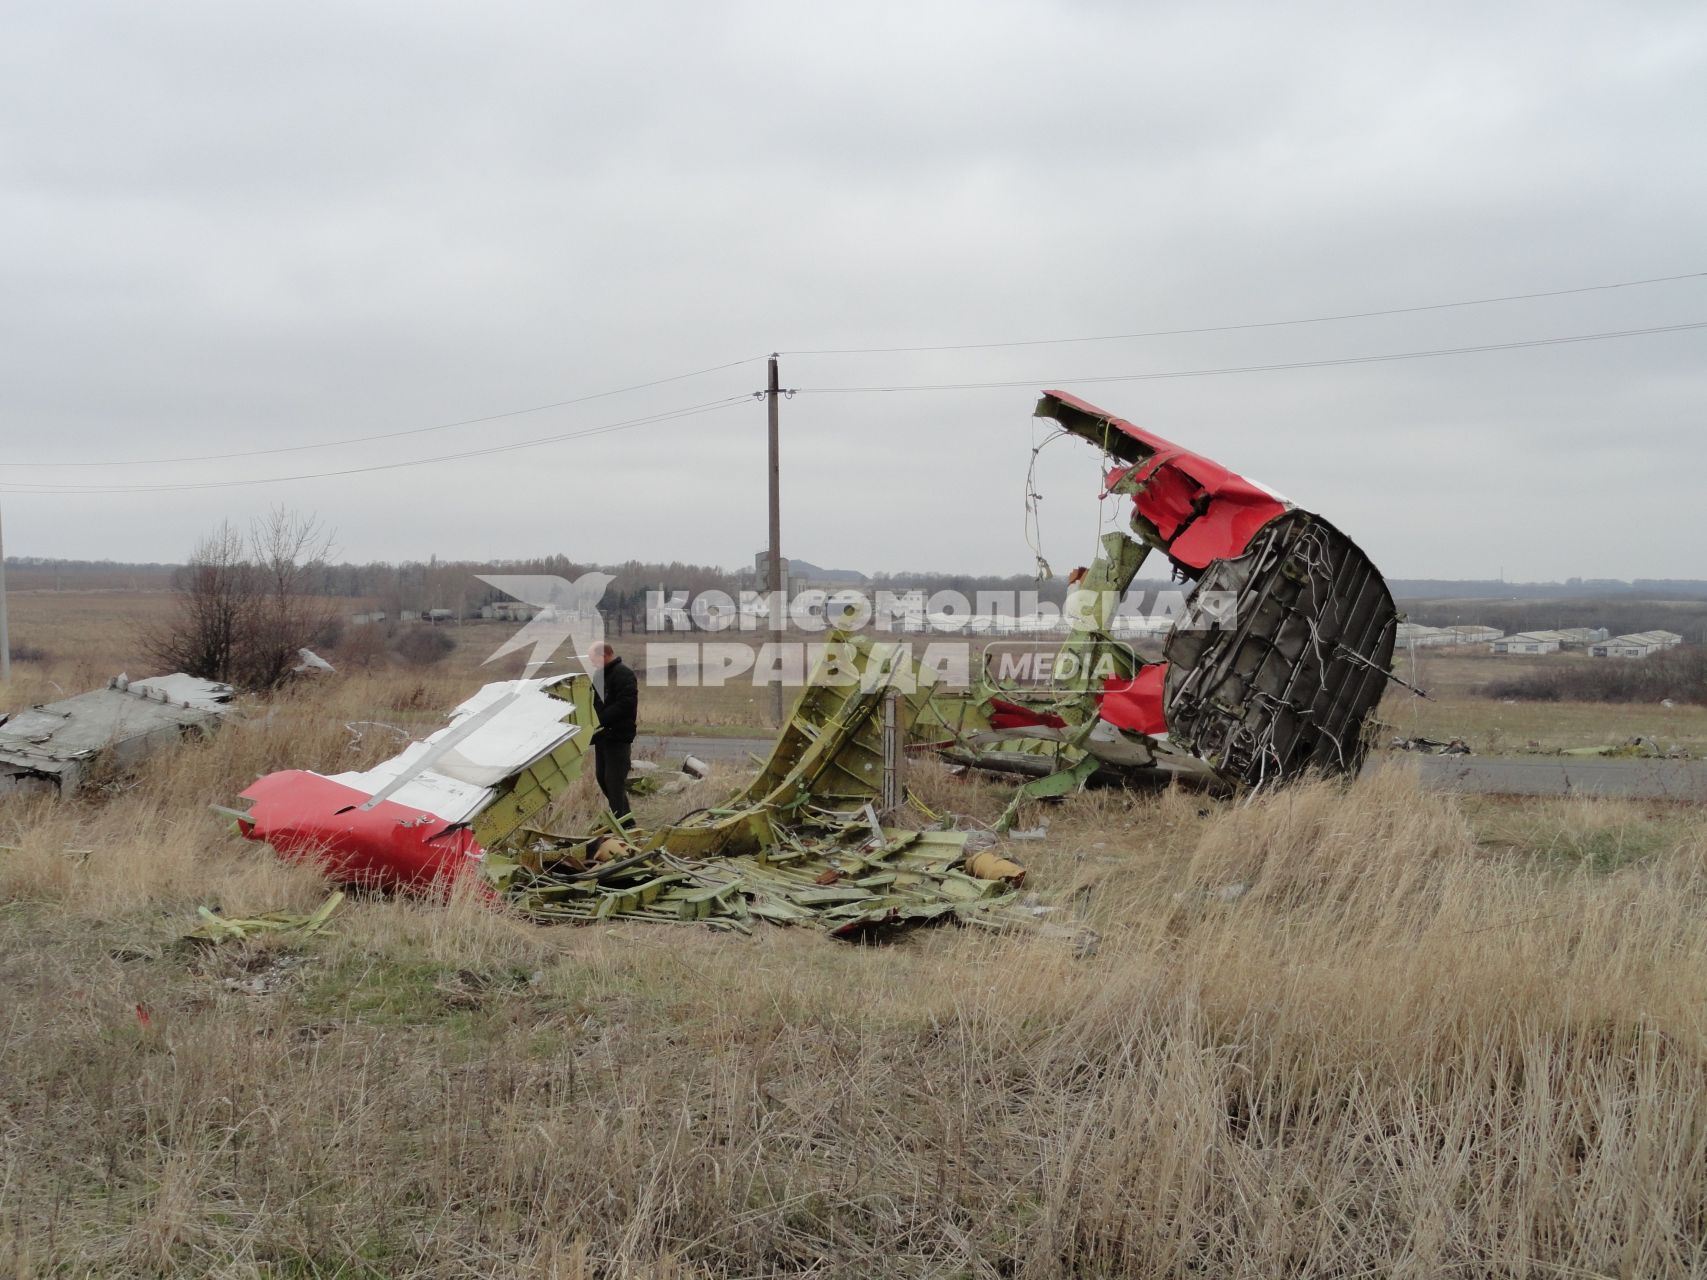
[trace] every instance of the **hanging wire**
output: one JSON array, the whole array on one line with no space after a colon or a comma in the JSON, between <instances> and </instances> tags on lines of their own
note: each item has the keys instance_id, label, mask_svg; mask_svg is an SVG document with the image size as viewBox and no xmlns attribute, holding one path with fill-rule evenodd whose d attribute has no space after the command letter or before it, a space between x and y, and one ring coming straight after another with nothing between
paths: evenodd
<instances>
[{"instance_id":1,"label":"hanging wire","mask_svg":"<svg viewBox=\"0 0 1707 1280\"><path fill-rule=\"evenodd\" d=\"M1190 328L1176 328L1112 334L910 346L876 346L824 349L798 349L777 353L788 356L921 353L1107 342L1308 325L1472 307L1624 289L1707 277L1707 271L1692 272L1543 291L1381 309L1252 322L1226 323Z\"/></svg>"},{"instance_id":2,"label":"hanging wire","mask_svg":"<svg viewBox=\"0 0 1707 1280\"><path fill-rule=\"evenodd\" d=\"M1036 476L1039 455L1047 445L1069 433L1059 428L1039 442L1036 437L1036 421L1034 417L1031 424L1033 443L1025 480L1024 527L1027 544L1034 556L1036 580L1042 583L1055 576L1042 550L1039 511L1038 504L1043 496L1037 491Z\"/></svg>"},{"instance_id":3,"label":"hanging wire","mask_svg":"<svg viewBox=\"0 0 1707 1280\"><path fill-rule=\"evenodd\" d=\"M761 356L748 358L613 389L583 394L552 402L470 418L361 436L222 453L135 459L83 458L54 461L6 461L0 464L7 468L127 467L218 461L333 448L422 435L534 414L665 385L755 363ZM790 390L784 394L792 398L794 391Z\"/></svg>"},{"instance_id":4,"label":"hanging wire","mask_svg":"<svg viewBox=\"0 0 1707 1280\"><path fill-rule=\"evenodd\" d=\"M89 494L146 493L223 488L322 479L379 472L513 452L647 426L725 410L753 398L747 393L612 423L448 454L361 465L314 473L204 481L186 481L150 484L67 483L57 484L0 480L0 493Z\"/></svg>"}]
</instances>

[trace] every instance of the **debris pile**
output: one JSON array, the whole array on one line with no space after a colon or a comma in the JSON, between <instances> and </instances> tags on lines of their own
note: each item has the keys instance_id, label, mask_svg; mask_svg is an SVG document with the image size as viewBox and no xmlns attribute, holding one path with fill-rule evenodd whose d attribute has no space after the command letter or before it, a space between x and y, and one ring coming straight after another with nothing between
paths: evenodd
<instances>
[{"instance_id":1,"label":"debris pile","mask_svg":"<svg viewBox=\"0 0 1707 1280\"><path fill-rule=\"evenodd\" d=\"M1257 789L1314 773L1355 773L1369 745L1366 723L1389 681L1397 614L1381 573L1344 533L1256 483L1072 396L1046 391L1035 412L1101 449L1110 459L1103 492L1131 497L1130 532L1107 533L1096 561L1072 575L1070 675L1045 689L989 680L971 692L939 692L903 646L835 633L756 779L738 796L649 833L629 831L609 815L601 831L574 837L530 825L581 771L593 723L588 676L492 683L455 710L447 727L368 771L327 776L295 771L266 776L243 793L251 808L231 812L242 832L290 857L314 857L343 880L416 889L477 872L486 888L538 919L592 920L628 917L748 928L754 920L816 923L843 937L936 920L997 924L1031 916L1014 898L1024 870L985 849L968 849L968 832L907 830L894 821L904 805L898 767L905 749L933 751L962 766L1024 777L996 830L1008 834L1026 802L1064 796L1088 785L1185 782L1217 790ZM1160 552L1192 589L1157 661L1142 660L1113 634L1115 611L1150 552ZM642 768L637 795L697 787L707 770L694 760L677 775Z\"/></svg>"},{"instance_id":2,"label":"debris pile","mask_svg":"<svg viewBox=\"0 0 1707 1280\"><path fill-rule=\"evenodd\" d=\"M1652 739L1637 735L1621 743L1560 749L1558 754L1565 756L1582 757L1664 759L1691 759L1690 751L1681 745L1663 746Z\"/></svg>"},{"instance_id":3,"label":"debris pile","mask_svg":"<svg viewBox=\"0 0 1707 1280\"><path fill-rule=\"evenodd\" d=\"M244 836L268 842L285 857L315 859L342 881L391 888L424 888L475 872L494 895L541 922L622 919L696 922L745 932L757 921L817 925L842 938L859 938L944 920L998 926L1026 919L1015 899L1025 869L982 848L969 852L966 832L885 825L876 810L910 728L929 702L931 680L892 645L837 633L754 782L722 806L702 809L648 834L623 831L614 819L590 836L567 836L526 825L578 776L590 736L590 679L582 675L492 683L454 710L449 725L368 771L327 776L296 770L267 776L243 792L248 811L226 810ZM697 785L709 770L691 757L678 777ZM831 666L853 678L827 679Z\"/></svg>"},{"instance_id":4,"label":"debris pile","mask_svg":"<svg viewBox=\"0 0 1707 1280\"><path fill-rule=\"evenodd\" d=\"M960 832L881 830L881 839L860 823L786 832L780 845L764 852L711 858L681 858L666 846L601 867L568 856L536 869L500 855L486 859L486 872L520 910L536 919L586 921L620 918L694 922L748 933L755 922L820 925L837 937L852 938L949 919L975 924L1006 924L1023 869L987 853L966 857Z\"/></svg>"}]
</instances>

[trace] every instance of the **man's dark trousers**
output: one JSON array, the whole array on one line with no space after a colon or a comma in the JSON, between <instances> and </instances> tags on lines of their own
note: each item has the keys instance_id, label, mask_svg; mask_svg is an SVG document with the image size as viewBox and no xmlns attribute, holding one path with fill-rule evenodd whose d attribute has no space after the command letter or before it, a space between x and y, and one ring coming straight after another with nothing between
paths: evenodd
<instances>
[{"instance_id":1,"label":"man's dark trousers","mask_svg":"<svg viewBox=\"0 0 1707 1280\"><path fill-rule=\"evenodd\" d=\"M619 819L626 818L631 812L626 793L626 782L631 766L632 742L595 741L595 768L597 781L611 811Z\"/></svg>"}]
</instances>

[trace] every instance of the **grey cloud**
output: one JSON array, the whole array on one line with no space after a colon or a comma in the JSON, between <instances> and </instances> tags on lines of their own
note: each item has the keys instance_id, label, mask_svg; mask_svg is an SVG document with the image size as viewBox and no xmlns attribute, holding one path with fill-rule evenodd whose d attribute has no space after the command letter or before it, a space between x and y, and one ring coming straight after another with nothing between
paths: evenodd
<instances>
[{"instance_id":1,"label":"grey cloud","mask_svg":"<svg viewBox=\"0 0 1707 1280\"><path fill-rule=\"evenodd\" d=\"M957 342L1254 321L1700 270L1707 16L1688 4L1385 7L966 3L903 5L29 5L14 13L0 66L0 348L10 460L221 452L395 430L538 404L779 348ZM1083 386L1083 395L1264 479L1344 525L1395 575L1613 576L1700 575L1701 331L1606 344L1266 374ZM7 547L16 553L174 558L209 524L282 499L323 513L349 556L573 554L744 560L764 538L762 407L486 459L278 486L136 496L6 495ZM955 393L796 398L785 405L785 541L818 563L1024 571L1020 496L1035 387ZM784 361L787 385L1005 380L1323 358L1707 319L1707 282L1354 323L1092 346ZM644 393L397 442L171 469L196 480L328 470L545 435L756 389L763 369L756 364ZM1094 457L1053 461L1044 534L1059 530L1064 563L1095 535ZM1 469L0 482L90 477ZM122 484L160 471L97 472Z\"/></svg>"}]
</instances>

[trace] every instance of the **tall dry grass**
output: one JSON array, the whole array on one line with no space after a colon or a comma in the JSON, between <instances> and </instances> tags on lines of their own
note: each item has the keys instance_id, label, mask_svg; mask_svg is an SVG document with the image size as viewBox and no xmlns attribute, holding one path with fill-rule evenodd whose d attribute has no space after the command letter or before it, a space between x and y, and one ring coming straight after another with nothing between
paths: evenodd
<instances>
[{"instance_id":1,"label":"tall dry grass","mask_svg":"<svg viewBox=\"0 0 1707 1280\"><path fill-rule=\"evenodd\" d=\"M238 911L311 906L325 886L227 833L207 808L270 767L358 768L391 746L343 729L358 709L409 711L414 692L391 679L313 688L213 741L164 757L106 798L0 808L0 1264L12 1275L404 1276L787 1275L1662 1276L1707 1270L1707 842L1697 813L1583 800L1497 810L1422 791L1404 770L1235 803L1097 792L1051 810L1048 840L1012 844L1051 922L1082 919L1102 935L1094 955L1045 934L941 931L870 949L777 929L746 940L679 927L534 928L474 901L350 900L328 936L195 954L172 944L202 902ZM912 781L933 807L992 818L1005 792L917 766Z\"/></svg>"}]
</instances>

